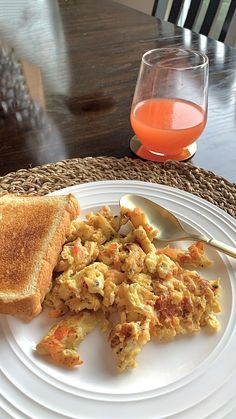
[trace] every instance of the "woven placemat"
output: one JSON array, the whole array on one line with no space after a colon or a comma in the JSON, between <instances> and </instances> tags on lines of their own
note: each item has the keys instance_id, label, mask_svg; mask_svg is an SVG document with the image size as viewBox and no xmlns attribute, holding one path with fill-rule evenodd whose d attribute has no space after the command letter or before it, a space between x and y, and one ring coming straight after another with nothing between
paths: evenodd
<instances>
[{"instance_id":1,"label":"woven placemat","mask_svg":"<svg viewBox=\"0 0 236 419\"><path fill-rule=\"evenodd\" d=\"M94 181L120 179L145 181L167 185L181 189L194 194L205 199L219 207L235 218L236 218L236 184L233 184L209 171L193 166L189 163L183 163L170 161L160 164L133 159L127 157L119 159L112 157L98 157L96 158L88 157L68 160L29 169L22 169L8 174L0 178L0 192L26 193L43 195L48 193L69 186Z\"/></svg>"}]
</instances>

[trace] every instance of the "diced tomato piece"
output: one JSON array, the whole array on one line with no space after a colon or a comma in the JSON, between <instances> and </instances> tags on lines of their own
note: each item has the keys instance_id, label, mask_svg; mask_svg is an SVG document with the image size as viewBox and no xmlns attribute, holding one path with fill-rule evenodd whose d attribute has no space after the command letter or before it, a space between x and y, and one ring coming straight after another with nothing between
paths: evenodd
<instances>
[{"instance_id":1,"label":"diced tomato piece","mask_svg":"<svg viewBox=\"0 0 236 419\"><path fill-rule=\"evenodd\" d=\"M77 255L79 251L79 247L76 245L74 245L72 249L72 253L74 257L75 256Z\"/></svg>"},{"instance_id":2,"label":"diced tomato piece","mask_svg":"<svg viewBox=\"0 0 236 419\"><path fill-rule=\"evenodd\" d=\"M60 311L56 309L53 309L49 311L48 316L51 318L56 318L61 316L61 312Z\"/></svg>"},{"instance_id":3,"label":"diced tomato piece","mask_svg":"<svg viewBox=\"0 0 236 419\"><path fill-rule=\"evenodd\" d=\"M55 330L54 335L54 337L58 340L60 341L61 340L68 334L68 328L65 326L60 326Z\"/></svg>"}]
</instances>

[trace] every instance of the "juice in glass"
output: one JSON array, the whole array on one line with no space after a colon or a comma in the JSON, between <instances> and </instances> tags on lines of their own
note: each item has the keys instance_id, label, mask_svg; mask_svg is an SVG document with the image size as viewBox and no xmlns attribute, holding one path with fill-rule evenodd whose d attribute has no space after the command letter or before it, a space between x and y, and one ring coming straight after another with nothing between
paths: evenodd
<instances>
[{"instance_id":1,"label":"juice in glass","mask_svg":"<svg viewBox=\"0 0 236 419\"><path fill-rule=\"evenodd\" d=\"M206 112L199 106L190 101L174 98L152 98L140 102L131 110L131 124L137 136L141 141L144 147L148 150L157 153L170 155L178 154L180 150L194 142L201 135L206 123Z\"/></svg>"}]
</instances>

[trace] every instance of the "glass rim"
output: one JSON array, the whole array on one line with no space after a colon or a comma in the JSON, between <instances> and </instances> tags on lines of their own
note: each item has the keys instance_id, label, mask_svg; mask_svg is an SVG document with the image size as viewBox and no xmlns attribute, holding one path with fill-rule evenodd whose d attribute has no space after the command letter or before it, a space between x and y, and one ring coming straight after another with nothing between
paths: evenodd
<instances>
[{"instance_id":1,"label":"glass rim","mask_svg":"<svg viewBox=\"0 0 236 419\"><path fill-rule=\"evenodd\" d=\"M190 49L172 47L168 48L165 47L161 48L155 48L145 52L142 57L142 62L151 67L155 67L155 66L160 68L179 71L191 70L201 68L203 68L209 64L209 60L207 55L201 52ZM200 56L203 60L203 62L199 64L195 65L178 68L179 67L172 67L165 65L160 64L162 63L151 64L147 61L146 56L152 53L159 51L182 51L192 53L192 54Z\"/></svg>"}]
</instances>

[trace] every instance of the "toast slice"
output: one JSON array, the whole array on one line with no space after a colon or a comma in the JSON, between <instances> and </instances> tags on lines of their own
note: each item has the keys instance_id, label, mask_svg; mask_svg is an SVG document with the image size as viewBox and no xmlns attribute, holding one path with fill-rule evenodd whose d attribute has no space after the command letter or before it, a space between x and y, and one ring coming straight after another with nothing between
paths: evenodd
<instances>
[{"instance_id":1,"label":"toast slice","mask_svg":"<svg viewBox=\"0 0 236 419\"><path fill-rule=\"evenodd\" d=\"M15 315L28 320L39 314L42 308L41 304L51 284L52 273L63 245L70 230L71 221L79 214L79 205L76 199L72 194L65 196L34 196L7 194L1 194L0 200L0 313Z\"/></svg>"}]
</instances>

